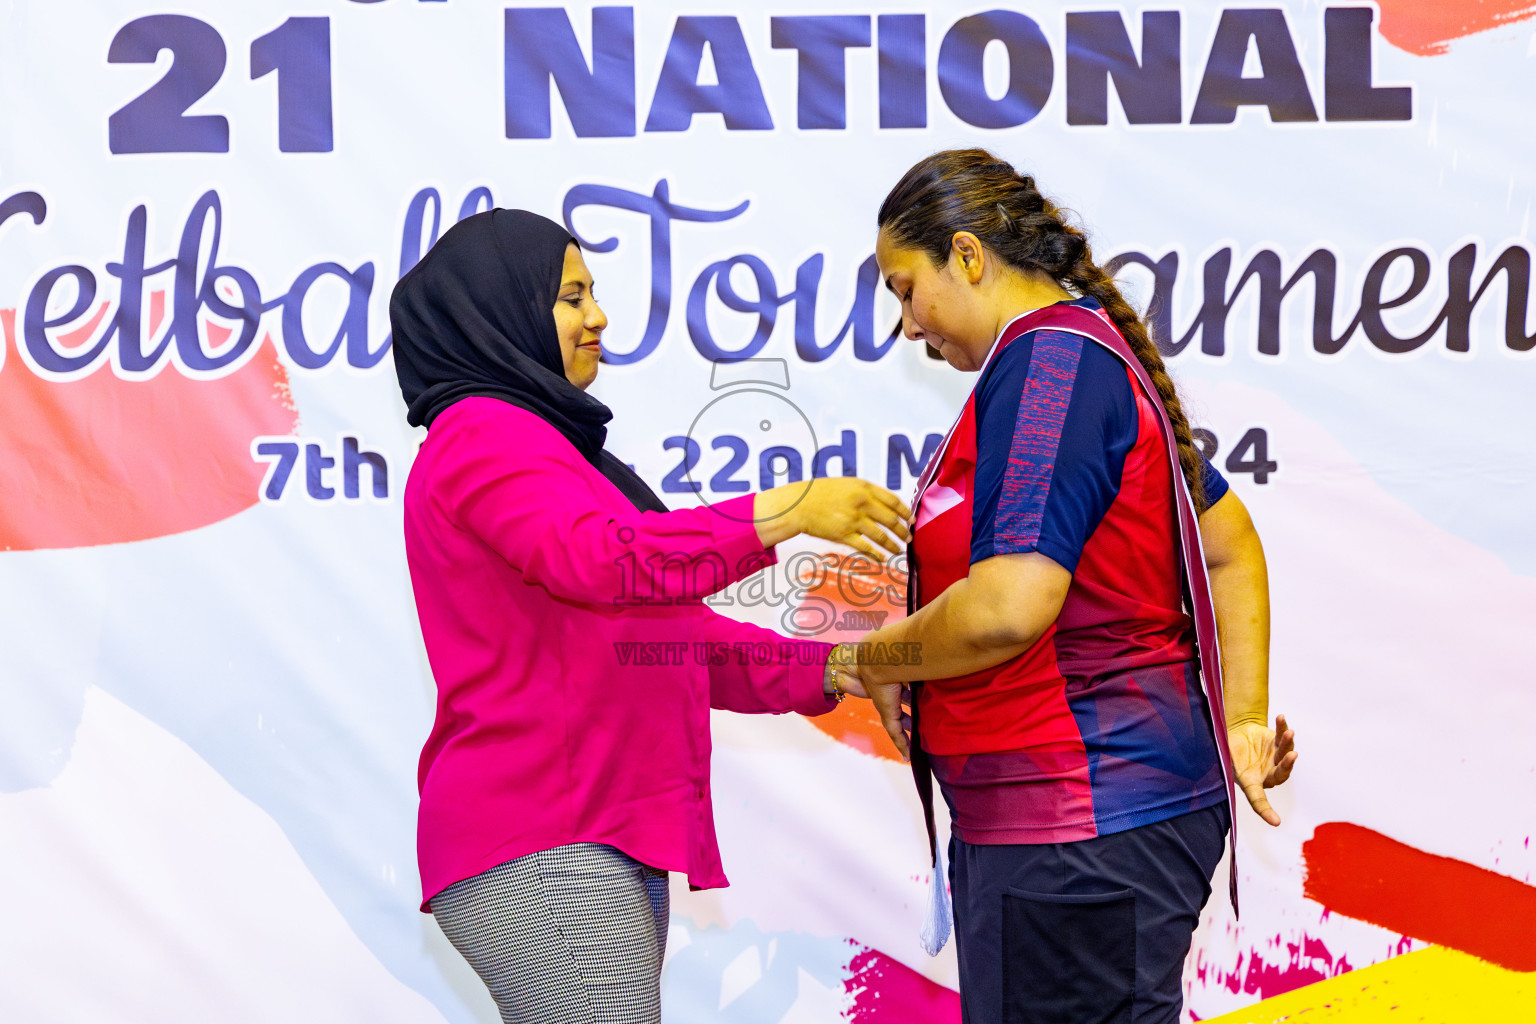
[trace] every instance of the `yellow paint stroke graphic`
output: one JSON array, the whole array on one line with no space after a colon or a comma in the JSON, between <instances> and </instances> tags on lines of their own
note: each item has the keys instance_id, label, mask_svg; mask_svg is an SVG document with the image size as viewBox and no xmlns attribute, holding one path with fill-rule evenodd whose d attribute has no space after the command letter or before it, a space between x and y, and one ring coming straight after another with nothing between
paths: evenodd
<instances>
[{"instance_id":1,"label":"yellow paint stroke graphic","mask_svg":"<svg viewBox=\"0 0 1536 1024\"><path fill-rule=\"evenodd\" d=\"M1430 947L1289 992L1211 1020L1206 1024L1280 1024L1286 1022L1348 1021L1352 1024L1385 1021L1394 1024L1510 1024L1536 1020L1536 973L1513 971L1446 947Z\"/></svg>"}]
</instances>

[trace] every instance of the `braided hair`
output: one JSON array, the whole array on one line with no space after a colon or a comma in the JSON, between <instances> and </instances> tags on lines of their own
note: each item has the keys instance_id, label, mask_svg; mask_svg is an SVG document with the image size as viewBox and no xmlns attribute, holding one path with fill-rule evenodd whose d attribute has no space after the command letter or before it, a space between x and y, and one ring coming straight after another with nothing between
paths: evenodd
<instances>
[{"instance_id":1,"label":"braided hair","mask_svg":"<svg viewBox=\"0 0 1536 1024\"><path fill-rule=\"evenodd\" d=\"M1017 173L1012 165L981 148L941 151L916 163L888 194L878 213L878 226L899 246L925 252L937 267L947 264L955 232L973 232L984 247L1018 270L1040 272L1072 290L1095 299L1109 315L1148 374L1172 423L1182 471L1198 513L1207 507L1201 463L1177 390L1143 321L1119 291L1110 275L1095 263L1085 234L1066 220L1061 210L1040 193L1032 176Z\"/></svg>"}]
</instances>

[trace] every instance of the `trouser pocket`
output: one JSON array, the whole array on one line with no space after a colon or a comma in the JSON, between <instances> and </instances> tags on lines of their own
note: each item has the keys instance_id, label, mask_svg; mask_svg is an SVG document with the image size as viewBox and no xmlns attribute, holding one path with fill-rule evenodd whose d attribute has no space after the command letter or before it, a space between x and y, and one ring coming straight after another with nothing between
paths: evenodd
<instances>
[{"instance_id":1,"label":"trouser pocket","mask_svg":"<svg viewBox=\"0 0 1536 1024\"><path fill-rule=\"evenodd\" d=\"M1135 898L1133 889L1094 895L1045 894L1007 888L1002 896L1003 1024L1128 1024L1132 1019L1136 950Z\"/></svg>"}]
</instances>

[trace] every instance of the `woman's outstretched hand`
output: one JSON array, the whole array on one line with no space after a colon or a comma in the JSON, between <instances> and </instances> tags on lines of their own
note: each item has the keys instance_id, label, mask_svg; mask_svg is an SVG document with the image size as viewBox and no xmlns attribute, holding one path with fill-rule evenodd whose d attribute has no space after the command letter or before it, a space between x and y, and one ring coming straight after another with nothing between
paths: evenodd
<instances>
[{"instance_id":1,"label":"woman's outstretched hand","mask_svg":"<svg viewBox=\"0 0 1536 1024\"><path fill-rule=\"evenodd\" d=\"M910 509L892 492L857 477L828 477L777 487L757 495L753 514L760 540L766 548L803 533L852 547L878 561L901 551L909 536Z\"/></svg>"},{"instance_id":2,"label":"woman's outstretched hand","mask_svg":"<svg viewBox=\"0 0 1536 1024\"><path fill-rule=\"evenodd\" d=\"M1256 813L1271 825L1278 826L1282 821L1268 800L1264 790L1283 784L1289 777L1298 756L1294 746L1295 734L1288 726L1284 715L1277 715L1274 730L1262 722L1242 722L1228 728L1228 739L1237 782Z\"/></svg>"}]
</instances>

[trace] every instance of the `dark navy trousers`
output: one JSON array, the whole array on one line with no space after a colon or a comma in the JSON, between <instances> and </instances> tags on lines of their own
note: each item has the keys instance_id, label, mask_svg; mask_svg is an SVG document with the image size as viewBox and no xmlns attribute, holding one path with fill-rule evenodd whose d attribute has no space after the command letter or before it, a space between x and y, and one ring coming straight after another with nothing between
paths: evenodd
<instances>
[{"instance_id":1,"label":"dark navy trousers","mask_svg":"<svg viewBox=\"0 0 1536 1024\"><path fill-rule=\"evenodd\" d=\"M952 838L950 872L964 1024L1178 1024L1182 1003L1182 968L1224 846L1230 818L1224 803L1156 823L1076 842L1033 845L974 845Z\"/></svg>"}]
</instances>

